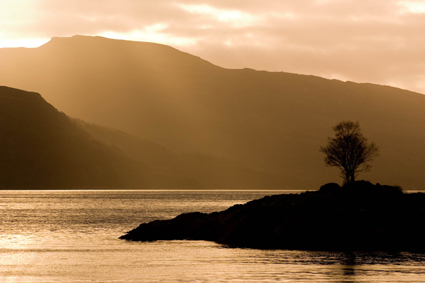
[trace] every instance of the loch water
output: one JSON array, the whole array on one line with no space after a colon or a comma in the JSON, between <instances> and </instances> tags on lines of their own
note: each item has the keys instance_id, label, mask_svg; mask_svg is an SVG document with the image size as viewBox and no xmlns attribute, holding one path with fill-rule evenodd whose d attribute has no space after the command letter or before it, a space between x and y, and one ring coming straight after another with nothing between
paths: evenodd
<instances>
[{"instance_id":1,"label":"loch water","mask_svg":"<svg viewBox=\"0 0 425 283\"><path fill-rule=\"evenodd\" d=\"M142 223L158 219L168 219L185 212L210 212L223 210L235 204L239 204L268 195L295 192L285 191L141 191L0 191L0 282L425 282L425 255L412 253L387 253L383 252L369 253L356 252L352 253L313 251L264 250L231 248L208 241L161 241L146 243L128 242L117 238Z\"/></svg>"}]
</instances>

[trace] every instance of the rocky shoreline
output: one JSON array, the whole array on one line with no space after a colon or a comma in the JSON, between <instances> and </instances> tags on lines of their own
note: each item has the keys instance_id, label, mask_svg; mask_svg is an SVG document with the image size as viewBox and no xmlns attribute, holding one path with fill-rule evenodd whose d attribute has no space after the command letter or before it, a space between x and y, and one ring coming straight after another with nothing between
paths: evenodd
<instances>
[{"instance_id":1,"label":"rocky shoreline","mask_svg":"<svg viewBox=\"0 0 425 283\"><path fill-rule=\"evenodd\" d=\"M207 240L234 247L269 249L328 250L353 251L402 251L425 252L425 193L405 193L398 187L375 185L361 180L342 187L334 183L326 184L317 191L310 191L297 194L288 194L269 196L240 205L235 205L224 211L207 214L198 212L182 214L170 220L158 220L143 224L119 238L132 241L178 240Z\"/></svg>"}]
</instances>

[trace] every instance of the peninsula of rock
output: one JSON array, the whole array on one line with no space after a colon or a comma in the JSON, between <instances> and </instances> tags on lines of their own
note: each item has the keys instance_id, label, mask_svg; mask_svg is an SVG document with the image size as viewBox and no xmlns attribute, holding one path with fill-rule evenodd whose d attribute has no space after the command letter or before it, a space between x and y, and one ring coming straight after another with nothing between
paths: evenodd
<instances>
[{"instance_id":1,"label":"peninsula of rock","mask_svg":"<svg viewBox=\"0 0 425 283\"><path fill-rule=\"evenodd\" d=\"M375 185L365 181L358 181L341 187L334 183L326 184L317 191L309 191L298 194L286 194L269 196L240 205L233 206L224 211L207 214L198 212L182 214L170 220L158 220L143 224L119 238L134 241L177 240L207 240L233 247L268 249L284 249L344 251L402 251L425 252L425 193L404 193L399 187Z\"/></svg>"}]
</instances>

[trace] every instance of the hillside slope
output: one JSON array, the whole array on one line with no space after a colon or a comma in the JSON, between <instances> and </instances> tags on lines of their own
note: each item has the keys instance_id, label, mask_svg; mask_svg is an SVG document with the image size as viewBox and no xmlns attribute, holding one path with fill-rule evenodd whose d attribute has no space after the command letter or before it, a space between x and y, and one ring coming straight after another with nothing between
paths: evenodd
<instances>
[{"instance_id":1,"label":"hillside slope","mask_svg":"<svg viewBox=\"0 0 425 283\"><path fill-rule=\"evenodd\" d=\"M0 186L7 188L32 188L36 187L54 189L70 188L130 186L143 182L144 166L135 161L125 157L117 152L92 138L75 122L49 104L37 93L23 91L6 87L0 87Z\"/></svg>"},{"instance_id":2,"label":"hillside slope","mask_svg":"<svg viewBox=\"0 0 425 283\"><path fill-rule=\"evenodd\" d=\"M196 154L176 154L169 150L152 142L146 141L117 130L103 127L70 118L57 110L43 99L40 94L0 86L0 188L40 188L44 189L95 188L179 189L202 188L255 188L262 184L267 184L271 187L276 187L278 183L275 176L271 176L262 172L251 170L227 160Z\"/></svg>"},{"instance_id":3,"label":"hillside slope","mask_svg":"<svg viewBox=\"0 0 425 283\"><path fill-rule=\"evenodd\" d=\"M256 189L260 188L275 189L280 189L283 181L278 175L271 174L258 170L252 169L227 159L199 153L176 153L162 146L147 140L144 140L121 131L77 120L78 124L94 139L110 147L115 149L124 155L147 165L147 172L144 183L148 184L148 188L164 189Z\"/></svg>"},{"instance_id":4,"label":"hillside slope","mask_svg":"<svg viewBox=\"0 0 425 283\"><path fill-rule=\"evenodd\" d=\"M381 156L374 161L372 171L360 177L373 181L402 186L406 189L416 189L425 188L425 176L421 173L425 165L425 151L421 148L425 141L425 95L385 86L330 80L312 76L249 70L232 70L221 68L199 58L164 45L114 40L97 37L76 36L71 38L55 38L41 47L32 49L0 49L0 84L39 91L51 103L71 116L128 132L139 137L162 145L177 153L198 153L225 158L242 164L246 167L278 175L283 179L282 186L288 188L306 188L337 180L339 171L324 167L322 154L318 150L332 133L331 128L342 120L359 121L364 134L370 141L376 142L381 149Z\"/></svg>"}]
</instances>

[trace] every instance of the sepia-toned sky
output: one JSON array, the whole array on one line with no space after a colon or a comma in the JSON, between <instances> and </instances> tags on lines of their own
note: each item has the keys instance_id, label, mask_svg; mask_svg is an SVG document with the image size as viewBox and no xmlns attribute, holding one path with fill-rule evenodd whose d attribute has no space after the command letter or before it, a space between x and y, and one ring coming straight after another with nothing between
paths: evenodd
<instances>
[{"instance_id":1,"label":"sepia-toned sky","mask_svg":"<svg viewBox=\"0 0 425 283\"><path fill-rule=\"evenodd\" d=\"M425 94L425 0L228 0L71 0L0 0L0 47L33 47L42 45L54 36L97 35L113 38L162 43L201 57L217 65L228 68L251 68L255 69L317 75L322 77L390 85L415 91Z\"/></svg>"}]
</instances>

